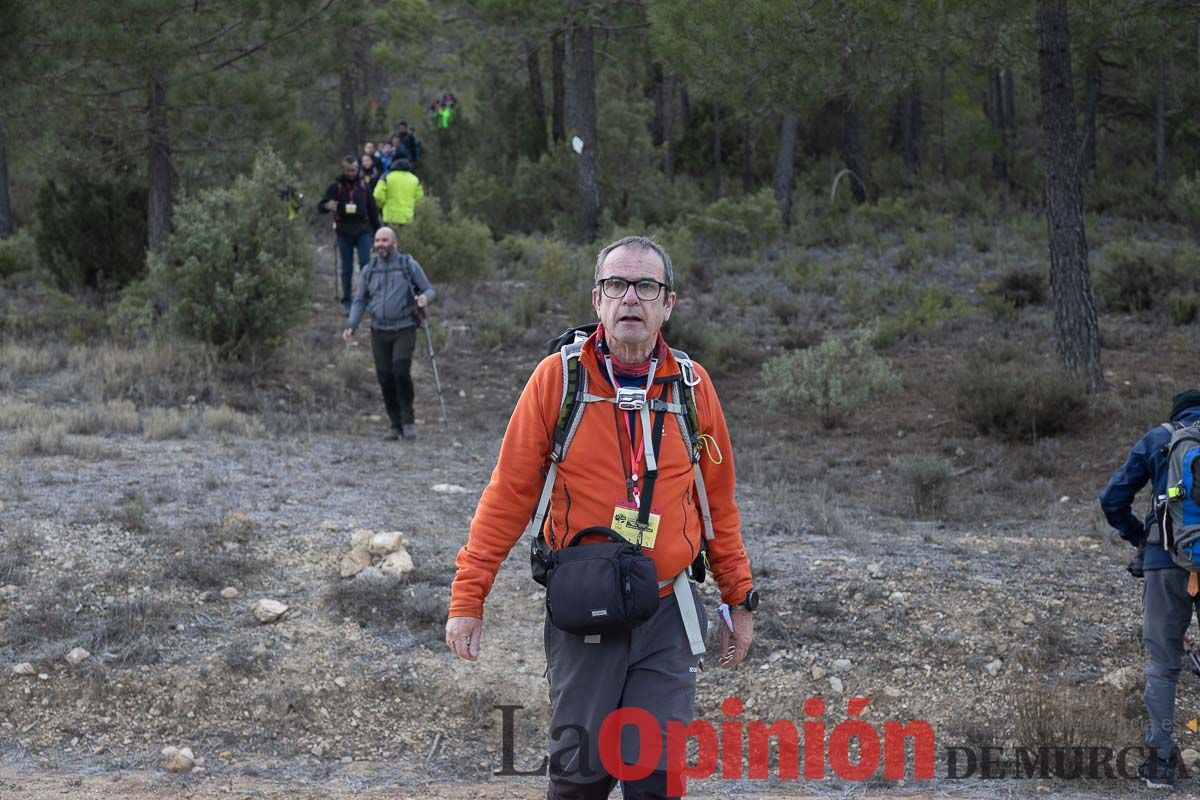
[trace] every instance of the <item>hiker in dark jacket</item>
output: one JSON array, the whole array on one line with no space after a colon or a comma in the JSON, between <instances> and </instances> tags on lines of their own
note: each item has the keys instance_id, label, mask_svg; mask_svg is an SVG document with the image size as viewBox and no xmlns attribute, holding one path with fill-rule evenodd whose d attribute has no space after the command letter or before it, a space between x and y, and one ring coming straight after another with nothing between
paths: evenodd
<instances>
[{"instance_id":1,"label":"hiker in dark jacket","mask_svg":"<svg viewBox=\"0 0 1200 800\"><path fill-rule=\"evenodd\" d=\"M398 124L396 135L400 141L400 145L407 153L410 161L414 166L420 160L422 152L421 142L412 131L408 128L408 124L405 120L401 120Z\"/></svg>"},{"instance_id":2,"label":"hiker in dark jacket","mask_svg":"<svg viewBox=\"0 0 1200 800\"><path fill-rule=\"evenodd\" d=\"M318 210L322 213L334 212L337 246L341 267L342 301L345 312L349 313L351 302L355 250L358 254L360 271L364 268L370 258L372 237L381 224L378 208L370 188L360 174L358 159L353 156L346 156L341 163L342 173L326 190L318 204Z\"/></svg>"},{"instance_id":3,"label":"hiker in dark jacket","mask_svg":"<svg viewBox=\"0 0 1200 800\"><path fill-rule=\"evenodd\" d=\"M1133 446L1125 462L1112 476L1100 497L1100 504L1108 522L1127 541L1139 548L1140 570L1136 559L1129 569L1133 574L1144 573L1143 641L1149 657L1144 698L1150 721L1146 743L1150 753L1138 769L1138 773L1153 789L1174 787L1179 756L1174 746L1172 733L1177 683L1184 651L1184 638L1200 598L1188 595L1189 573L1177 565L1164 547L1153 509L1153 498L1166 494L1168 466L1166 448L1172 437L1175 424L1192 425L1200 422L1200 390L1188 390L1173 397L1169 423L1152 428ZM1149 482L1154 493L1145 519L1138 519L1131 510L1135 497Z\"/></svg>"},{"instance_id":4,"label":"hiker in dark jacket","mask_svg":"<svg viewBox=\"0 0 1200 800\"><path fill-rule=\"evenodd\" d=\"M386 226L379 229L374 238L375 255L361 274L358 288L343 337L346 342L351 340L365 310L372 315L372 349L376 373L391 426L387 439L415 439L414 392L410 371L417 331L422 318L419 314L436 295L430 281L417 261L407 254L397 252L396 233Z\"/></svg>"}]
</instances>

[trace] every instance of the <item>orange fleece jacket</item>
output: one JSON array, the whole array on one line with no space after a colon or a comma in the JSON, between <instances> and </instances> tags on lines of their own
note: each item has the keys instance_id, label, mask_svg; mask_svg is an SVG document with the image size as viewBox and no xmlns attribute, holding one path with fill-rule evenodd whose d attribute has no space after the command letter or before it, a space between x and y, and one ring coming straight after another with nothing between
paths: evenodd
<instances>
[{"instance_id":1,"label":"orange fleece jacket","mask_svg":"<svg viewBox=\"0 0 1200 800\"><path fill-rule=\"evenodd\" d=\"M554 353L539 363L523 390L507 428L496 465L472 520L468 540L456 557L457 573L452 586L449 617L483 617L483 605L500 565L528 526L542 489L552 447L553 431L562 401L561 355ZM591 526L610 526L615 505L627 499L621 451L629 458L630 446L624 422L615 419L612 403L588 403L581 414L577 431L564 461L560 463L548 515L547 540L552 548L562 547L564 536ZM708 559L724 603L741 604L752 585L750 566L740 535L740 515L735 500L735 473L732 449L722 409L707 372L696 363L700 383L693 388L701 432L711 438L700 458L713 521L714 539L708 543ZM674 416L666 417L658 458L659 473L652 500L653 512L662 515L655 547L645 551L656 563L659 580L672 578L692 563L704 534L687 447ZM598 359L594 335L584 343L580 358L588 372L589 393L610 397L615 394ZM669 353L656 370L656 382L649 396L667 398L667 387L657 379L681 374L677 361Z\"/></svg>"}]
</instances>

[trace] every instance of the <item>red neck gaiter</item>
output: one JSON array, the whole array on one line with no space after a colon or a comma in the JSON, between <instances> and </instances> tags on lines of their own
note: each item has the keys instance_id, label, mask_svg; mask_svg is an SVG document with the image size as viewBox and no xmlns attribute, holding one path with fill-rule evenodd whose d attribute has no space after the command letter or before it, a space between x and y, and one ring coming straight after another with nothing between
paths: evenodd
<instances>
[{"instance_id":1,"label":"red neck gaiter","mask_svg":"<svg viewBox=\"0 0 1200 800\"><path fill-rule=\"evenodd\" d=\"M597 340L605 343L604 349L611 358L614 372L622 377L630 378L646 376L649 372L651 358L649 357L640 363L632 364L621 361L607 346L603 324L597 326ZM667 347L665 341L660 331L653 352L661 362Z\"/></svg>"}]
</instances>

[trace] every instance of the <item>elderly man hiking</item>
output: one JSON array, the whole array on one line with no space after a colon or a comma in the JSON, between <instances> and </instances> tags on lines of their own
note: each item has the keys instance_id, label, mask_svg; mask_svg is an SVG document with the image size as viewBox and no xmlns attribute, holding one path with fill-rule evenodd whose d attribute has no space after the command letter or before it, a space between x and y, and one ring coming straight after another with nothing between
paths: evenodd
<instances>
[{"instance_id":1,"label":"elderly man hiking","mask_svg":"<svg viewBox=\"0 0 1200 800\"><path fill-rule=\"evenodd\" d=\"M343 338L347 343L351 340L365 310L371 312L372 348L376 372L390 424L387 439L415 439L414 389L410 374L411 362L420 320L419 310L424 309L436 294L421 266L410 255L398 252L395 232L385 225L374 236L374 256L362 272Z\"/></svg>"},{"instance_id":2,"label":"elderly man hiking","mask_svg":"<svg viewBox=\"0 0 1200 800\"><path fill-rule=\"evenodd\" d=\"M536 579L547 584L547 614L543 634L552 707L549 799L606 798L616 783L611 762L600 761L602 721L618 709L642 709L655 719L665 742L668 723L689 723L693 717L695 683L708 622L690 575L701 575L707 563L722 595L720 664L732 668L745 657L753 637L752 612L759 602L740 535L732 448L720 403L706 370L667 346L659 331L676 305L670 256L650 238L626 237L602 249L597 260L592 300L600 325L584 341L565 346L538 364L513 411L490 482L480 498L466 545L459 551L446 631L447 646L459 657L473 661L481 652L484 602L500 565L531 519L538 537L532 560ZM667 760L663 753L651 753L647 761L658 766L642 780L621 781L625 798L667 798ZM637 739L627 727L619 744L626 764L637 761Z\"/></svg>"}]
</instances>

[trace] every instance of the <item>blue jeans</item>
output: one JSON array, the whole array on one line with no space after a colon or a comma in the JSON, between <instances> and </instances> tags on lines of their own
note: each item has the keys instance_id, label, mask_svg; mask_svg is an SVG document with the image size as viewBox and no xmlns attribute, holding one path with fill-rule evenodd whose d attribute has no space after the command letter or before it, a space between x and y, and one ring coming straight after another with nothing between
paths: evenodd
<instances>
[{"instance_id":1,"label":"blue jeans","mask_svg":"<svg viewBox=\"0 0 1200 800\"><path fill-rule=\"evenodd\" d=\"M342 294L342 303L348 312L353 299L352 292L352 283L354 268L353 258L354 250L358 250L360 272L369 263L373 239L369 232L356 236L337 235L337 245L341 270Z\"/></svg>"}]
</instances>

